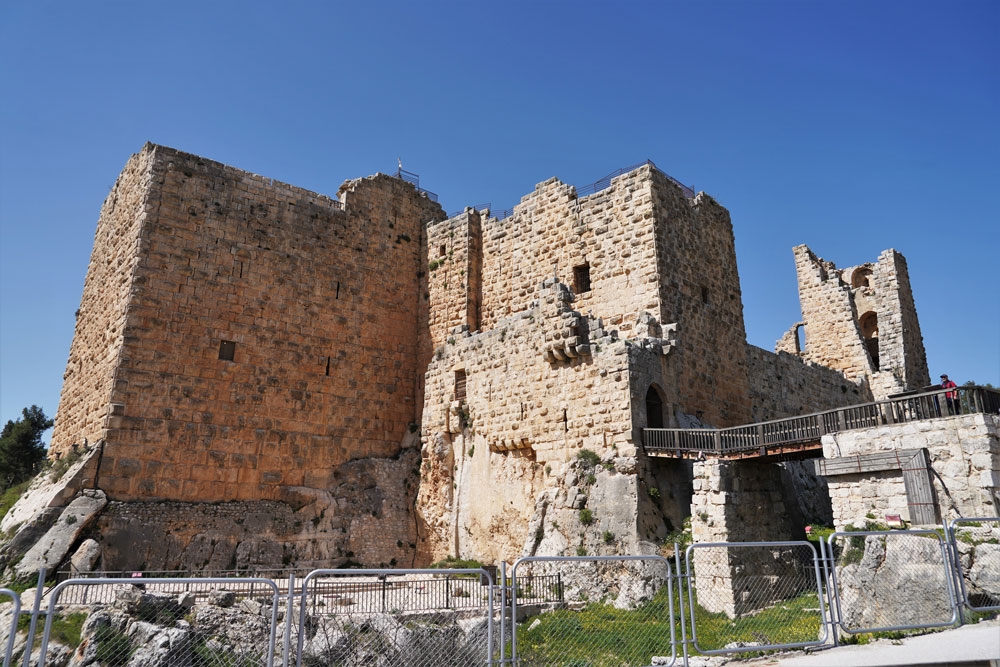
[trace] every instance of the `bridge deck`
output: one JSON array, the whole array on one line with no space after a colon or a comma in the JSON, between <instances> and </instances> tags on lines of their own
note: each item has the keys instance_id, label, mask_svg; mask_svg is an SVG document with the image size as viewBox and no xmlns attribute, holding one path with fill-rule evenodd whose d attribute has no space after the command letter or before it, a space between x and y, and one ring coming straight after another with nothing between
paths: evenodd
<instances>
[{"instance_id":1,"label":"bridge deck","mask_svg":"<svg viewBox=\"0 0 1000 667\"><path fill-rule=\"evenodd\" d=\"M966 414L983 413L1000 414L1000 391L988 387L966 386L891 398L887 400L849 406L812 414L721 429L643 429L643 449L648 455L687 459L717 458L722 459L784 459L822 456L821 438L824 434Z\"/></svg>"}]
</instances>

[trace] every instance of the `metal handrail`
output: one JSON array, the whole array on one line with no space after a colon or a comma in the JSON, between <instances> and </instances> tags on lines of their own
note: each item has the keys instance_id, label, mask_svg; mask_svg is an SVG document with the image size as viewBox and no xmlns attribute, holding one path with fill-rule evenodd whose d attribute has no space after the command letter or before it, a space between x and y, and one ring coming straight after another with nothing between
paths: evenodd
<instances>
[{"instance_id":1,"label":"metal handrail","mask_svg":"<svg viewBox=\"0 0 1000 667\"><path fill-rule=\"evenodd\" d=\"M763 447L813 441L825 434L962 414L1000 413L1000 390L976 385L942 388L912 395L847 406L809 414L718 429L643 429L644 440L643 447L646 451L670 450L719 454L754 450Z\"/></svg>"}]
</instances>

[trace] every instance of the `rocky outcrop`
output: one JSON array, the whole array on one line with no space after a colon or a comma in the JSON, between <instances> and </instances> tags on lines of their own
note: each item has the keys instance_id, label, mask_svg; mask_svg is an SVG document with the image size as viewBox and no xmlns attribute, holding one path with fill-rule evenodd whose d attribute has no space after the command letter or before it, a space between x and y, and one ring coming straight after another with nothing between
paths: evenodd
<instances>
[{"instance_id":1,"label":"rocky outcrop","mask_svg":"<svg viewBox=\"0 0 1000 667\"><path fill-rule=\"evenodd\" d=\"M946 569L939 541L930 537L891 534L849 538L838 561L837 575L843 624L850 629L858 629L905 626L948 622L952 615Z\"/></svg>"},{"instance_id":2,"label":"rocky outcrop","mask_svg":"<svg viewBox=\"0 0 1000 667\"><path fill-rule=\"evenodd\" d=\"M64 507L83 489L93 487L102 444L83 451L79 459L68 467L61 475L56 472L43 472L36 477L26 491L3 517L0 521L0 530L9 534L18 532L20 527L29 525L36 522L40 516L52 509Z\"/></svg>"},{"instance_id":3,"label":"rocky outcrop","mask_svg":"<svg viewBox=\"0 0 1000 667\"><path fill-rule=\"evenodd\" d=\"M35 543L14 566L14 573L19 578L29 577L35 574L43 567L49 570L57 567L68 555L72 546L93 521L107 503L107 499L103 491L85 490L59 513L58 517L43 537Z\"/></svg>"}]
</instances>

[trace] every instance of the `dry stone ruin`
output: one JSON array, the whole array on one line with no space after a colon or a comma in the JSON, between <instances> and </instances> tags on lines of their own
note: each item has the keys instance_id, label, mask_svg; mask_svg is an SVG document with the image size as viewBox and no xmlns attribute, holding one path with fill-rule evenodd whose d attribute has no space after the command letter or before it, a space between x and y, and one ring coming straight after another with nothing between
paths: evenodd
<instances>
[{"instance_id":1,"label":"dry stone ruin","mask_svg":"<svg viewBox=\"0 0 1000 667\"><path fill-rule=\"evenodd\" d=\"M730 212L708 194L693 192L649 163L624 171L587 196L555 178L540 183L503 217L471 207L449 217L431 195L404 179L383 173L344 182L335 199L166 147L148 144L129 160L101 210L51 443L50 455L76 461L58 480L40 480L3 520L9 563L47 534L74 502L87 509L72 531L19 567L60 564L79 550L83 569L211 570L301 566L421 566L451 555L491 562L526 555L643 553L694 514L697 538L798 537L805 520L834 521L826 481L806 462L717 462L650 456L643 449L644 428L729 427L857 404L930 384L904 256L889 249L871 263L841 271L803 246L794 248L803 317L771 352L747 344ZM976 464L998 487L996 432Z\"/></svg>"}]
</instances>

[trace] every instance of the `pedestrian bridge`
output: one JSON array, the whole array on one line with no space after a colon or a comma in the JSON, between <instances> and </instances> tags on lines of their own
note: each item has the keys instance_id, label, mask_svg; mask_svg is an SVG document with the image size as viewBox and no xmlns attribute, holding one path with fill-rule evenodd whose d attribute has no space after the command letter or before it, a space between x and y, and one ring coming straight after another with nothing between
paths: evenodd
<instances>
[{"instance_id":1,"label":"pedestrian bridge","mask_svg":"<svg viewBox=\"0 0 1000 667\"><path fill-rule=\"evenodd\" d=\"M1000 414L1000 389L968 385L962 387L901 394L882 401L853 405L805 415L720 429L643 429L643 449L650 456L696 459L788 459L822 457L821 437L826 434L967 414L982 413Z\"/></svg>"}]
</instances>

